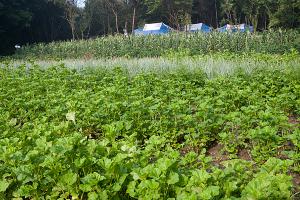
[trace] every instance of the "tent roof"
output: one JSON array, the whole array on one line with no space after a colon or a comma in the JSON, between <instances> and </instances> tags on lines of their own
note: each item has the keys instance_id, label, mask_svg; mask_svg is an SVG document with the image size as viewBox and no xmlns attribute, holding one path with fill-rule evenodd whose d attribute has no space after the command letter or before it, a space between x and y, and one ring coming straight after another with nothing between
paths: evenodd
<instances>
[{"instance_id":1,"label":"tent roof","mask_svg":"<svg viewBox=\"0 0 300 200\"><path fill-rule=\"evenodd\" d=\"M253 27L253 26L245 24L238 24L240 25L236 25L241 29L243 29L247 27Z\"/></svg>"},{"instance_id":2,"label":"tent roof","mask_svg":"<svg viewBox=\"0 0 300 200\"><path fill-rule=\"evenodd\" d=\"M228 24L225 25L221 28L226 28L231 29L229 28L234 28L234 25Z\"/></svg>"},{"instance_id":3,"label":"tent roof","mask_svg":"<svg viewBox=\"0 0 300 200\"><path fill-rule=\"evenodd\" d=\"M220 30L218 31L224 32L229 30L233 32L245 32L246 30L250 30L248 31L253 32L253 26L247 25L248 24L243 24L233 25L227 24L225 25L217 30Z\"/></svg>"},{"instance_id":4,"label":"tent roof","mask_svg":"<svg viewBox=\"0 0 300 200\"><path fill-rule=\"evenodd\" d=\"M154 23L150 24L145 24L143 31L144 30L145 31L156 30L160 30L160 29L163 24L164 23Z\"/></svg>"},{"instance_id":5,"label":"tent roof","mask_svg":"<svg viewBox=\"0 0 300 200\"><path fill-rule=\"evenodd\" d=\"M190 25L190 30L198 30L202 28L203 24L204 23L198 23L196 24L190 24L189 27Z\"/></svg>"},{"instance_id":6,"label":"tent roof","mask_svg":"<svg viewBox=\"0 0 300 200\"><path fill-rule=\"evenodd\" d=\"M139 32L144 30L142 29L144 28L138 28L133 31L139 31Z\"/></svg>"},{"instance_id":7,"label":"tent roof","mask_svg":"<svg viewBox=\"0 0 300 200\"><path fill-rule=\"evenodd\" d=\"M247 28L246 27L246 25L244 24L240 24L237 26L241 29Z\"/></svg>"},{"instance_id":8,"label":"tent roof","mask_svg":"<svg viewBox=\"0 0 300 200\"><path fill-rule=\"evenodd\" d=\"M196 24L190 24L185 26L185 30L189 31L190 32L195 32L199 31L206 32L211 32L212 28L207 25L203 23L198 23Z\"/></svg>"},{"instance_id":9,"label":"tent roof","mask_svg":"<svg viewBox=\"0 0 300 200\"><path fill-rule=\"evenodd\" d=\"M158 23L155 23L147 24L146 23L143 29L143 31L155 31L159 30L163 27L165 27L169 29L173 29L172 28L162 22Z\"/></svg>"}]
</instances>

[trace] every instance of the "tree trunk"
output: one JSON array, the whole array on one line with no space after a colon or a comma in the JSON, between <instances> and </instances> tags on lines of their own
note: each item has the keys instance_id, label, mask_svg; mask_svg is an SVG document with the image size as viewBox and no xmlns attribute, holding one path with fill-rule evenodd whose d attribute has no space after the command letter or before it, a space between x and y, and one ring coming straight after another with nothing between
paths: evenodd
<instances>
[{"instance_id":1,"label":"tree trunk","mask_svg":"<svg viewBox=\"0 0 300 200\"><path fill-rule=\"evenodd\" d=\"M119 35L118 19L118 13L113 9L112 8L113 13L115 16L115 21L116 31Z\"/></svg>"},{"instance_id":2,"label":"tree trunk","mask_svg":"<svg viewBox=\"0 0 300 200\"><path fill-rule=\"evenodd\" d=\"M70 27L72 36L72 39L74 42L75 38L75 30L76 26L75 28L76 9L72 6L67 6L66 9L65 14L65 18L67 21Z\"/></svg>"},{"instance_id":3,"label":"tree trunk","mask_svg":"<svg viewBox=\"0 0 300 200\"><path fill-rule=\"evenodd\" d=\"M267 27L267 12L265 10L264 17L264 28L266 31Z\"/></svg>"},{"instance_id":4,"label":"tree trunk","mask_svg":"<svg viewBox=\"0 0 300 200\"><path fill-rule=\"evenodd\" d=\"M81 29L81 40L85 39L84 38L84 33Z\"/></svg>"},{"instance_id":5,"label":"tree trunk","mask_svg":"<svg viewBox=\"0 0 300 200\"><path fill-rule=\"evenodd\" d=\"M75 26L71 21L70 25L72 34L72 41L76 40L75 39Z\"/></svg>"},{"instance_id":6,"label":"tree trunk","mask_svg":"<svg viewBox=\"0 0 300 200\"><path fill-rule=\"evenodd\" d=\"M255 33L257 29L258 21L258 16L257 15L254 15L250 16L250 19L253 26L254 32Z\"/></svg>"},{"instance_id":7,"label":"tree trunk","mask_svg":"<svg viewBox=\"0 0 300 200\"><path fill-rule=\"evenodd\" d=\"M118 15L116 13L115 17L116 29L116 30L119 35L118 21Z\"/></svg>"},{"instance_id":8,"label":"tree trunk","mask_svg":"<svg viewBox=\"0 0 300 200\"><path fill-rule=\"evenodd\" d=\"M218 20L218 14L217 5L216 1L218 0L215 0L215 10L216 24L217 29L219 27Z\"/></svg>"},{"instance_id":9,"label":"tree trunk","mask_svg":"<svg viewBox=\"0 0 300 200\"><path fill-rule=\"evenodd\" d=\"M91 26L89 25L88 27L87 38L91 37L90 36L90 32Z\"/></svg>"},{"instance_id":10,"label":"tree trunk","mask_svg":"<svg viewBox=\"0 0 300 200\"><path fill-rule=\"evenodd\" d=\"M108 15L107 20L107 34L110 34L111 33L110 20L109 14L107 12L107 17Z\"/></svg>"},{"instance_id":11,"label":"tree trunk","mask_svg":"<svg viewBox=\"0 0 300 200\"><path fill-rule=\"evenodd\" d=\"M127 36L128 36L128 22L126 18L125 24L124 35Z\"/></svg>"},{"instance_id":12,"label":"tree trunk","mask_svg":"<svg viewBox=\"0 0 300 200\"><path fill-rule=\"evenodd\" d=\"M132 34L134 34L135 26L135 21L136 11L136 7L134 7L133 11L132 24Z\"/></svg>"}]
</instances>

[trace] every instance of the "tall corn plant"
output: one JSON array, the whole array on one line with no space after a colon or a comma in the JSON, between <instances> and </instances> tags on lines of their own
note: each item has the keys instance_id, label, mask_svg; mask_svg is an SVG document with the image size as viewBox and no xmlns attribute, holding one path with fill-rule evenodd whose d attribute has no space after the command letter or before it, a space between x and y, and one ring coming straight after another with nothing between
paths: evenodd
<instances>
[{"instance_id":1,"label":"tall corn plant","mask_svg":"<svg viewBox=\"0 0 300 200\"><path fill-rule=\"evenodd\" d=\"M55 59L78 58L83 58L87 57L92 58L130 57L155 57L163 55L170 50L176 52L184 50L188 50L191 55L198 55L219 52L232 52L234 53L249 52L282 54L293 49L300 50L299 43L299 33L292 31L269 31L255 34L243 33L218 33L220 32L187 34L179 33L175 33L167 35L133 36L134 37L114 36L102 37L92 40L79 40L75 42L54 42L47 44L38 44L24 47L14 56L18 58Z\"/></svg>"}]
</instances>

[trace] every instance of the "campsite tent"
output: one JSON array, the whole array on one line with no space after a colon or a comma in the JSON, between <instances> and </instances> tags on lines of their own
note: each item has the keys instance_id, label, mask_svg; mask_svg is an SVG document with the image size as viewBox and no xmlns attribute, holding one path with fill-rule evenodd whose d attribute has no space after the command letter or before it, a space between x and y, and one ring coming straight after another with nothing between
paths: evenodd
<instances>
[{"instance_id":1,"label":"campsite tent","mask_svg":"<svg viewBox=\"0 0 300 200\"><path fill-rule=\"evenodd\" d=\"M253 30L253 26L245 25L247 24L234 25L226 24L226 25L218 29L219 32L245 32L250 31L248 32L253 32L254 28Z\"/></svg>"},{"instance_id":2,"label":"campsite tent","mask_svg":"<svg viewBox=\"0 0 300 200\"><path fill-rule=\"evenodd\" d=\"M244 24L239 24L241 25L237 25L237 31L242 32L253 32L254 30L253 26L251 26Z\"/></svg>"},{"instance_id":3,"label":"campsite tent","mask_svg":"<svg viewBox=\"0 0 300 200\"><path fill-rule=\"evenodd\" d=\"M134 35L143 35L143 28L139 28L137 29L134 30Z\"/></svg>"},{"instance_id":4,"label":"campsite tent","mask_svg":"<svg viewBox=\"0 0 300 200\"><path fill-rule=\"evenodd\" d=\"M186 30L190 32L211 32L212 28L207 25L203 23L196 23L198 24L193 24L187 25L185 30Z\"/></svg>"},{"instance_id":5,"label":"campsite tent","mask_svg":"<svg viewBox=\"0 0 300 200\"><path fill-rule=\"evenodd\" d=\"M217 30L220 32L236 32L237 31L236 26L228 24L225 25Z\"/></svg>"},{"instance_id":6,"label":"campsite tent","mask_svg":"<svg viewBox=\"0 0 300 200\"><path fill-rule=\"evenodd\" d=\"M152 24L145 24L145 25L142 32L143 35L147 35L154 34L154 35L165 34L169 33L172 29L172 28L163 23L154 23Z\"/></svg>"}]
</instances>

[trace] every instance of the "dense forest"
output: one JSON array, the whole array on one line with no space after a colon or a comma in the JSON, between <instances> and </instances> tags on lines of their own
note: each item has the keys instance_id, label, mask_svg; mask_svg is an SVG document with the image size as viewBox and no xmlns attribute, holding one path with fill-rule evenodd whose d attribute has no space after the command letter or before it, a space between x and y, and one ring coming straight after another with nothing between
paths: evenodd
<instances>
[{"instance_id":1,"label":"dense forest","mask_svg":"<svg viewBox=\"0 0 300 200\"><path fill-rule=\"evenodd\" d=\"M162 21L174 28L178 30L186 24L201 22L205 23L215 28L219 27L227 23L232 24L244 23L252 25L256 31L261 31L272 28L275 29L281 28L286 29L299 28L300 24L300 0L85 0L85 7L79 7L79 0L0 0L0 55L5 55L13 53L16 44L24 45L29 43L46 42L61 40L70 40L91 38L104 35L122 33L126 32L131 33L136 27L141 27L146 23L158 22Z\"/></svg>"}]
</instances>

